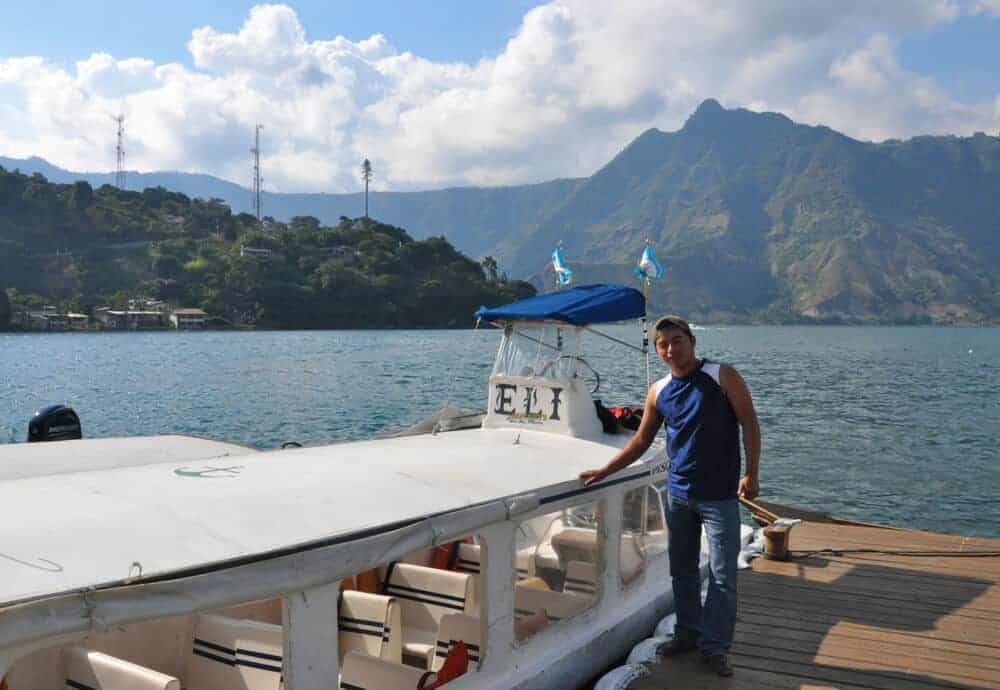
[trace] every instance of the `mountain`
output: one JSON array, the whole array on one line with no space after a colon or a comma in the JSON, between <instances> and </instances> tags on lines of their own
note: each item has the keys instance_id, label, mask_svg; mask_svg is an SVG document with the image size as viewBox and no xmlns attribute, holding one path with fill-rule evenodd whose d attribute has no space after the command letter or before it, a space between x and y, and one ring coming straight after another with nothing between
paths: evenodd
<instances>
[{"instance_id":1,"label":"mountain","mask_svg":"<svg viewBox=\"0 0 1000 690\"><path fill-rule=\"evenodd\" d=\"M633 281L632 267L648 238L667 272L665 280L654 283L650 297L652 311L673 310L703 320L749 320L807 322L1000 322L1000 139L986 135L921 137L877 143L857 141L826 127L801 125L780 114L726 108L707 99L675 133L651 129L640 135L609 163L588 178L492 189L466 188L407 193L375 193L372 198L373 216L411 229L415 237L443 234L459 249L474 256L493 255L512 276L531 277L537 286L552 285L548 257L558 240L580 283L602 280ZM278 216L313 215L331 223L334 215L357 215L361 195L274 195L265 197L265 210ZM187 192L196 196L220 196L239 210L247 205L230 194ZM238 187L240 198L249 201L249 192Z\"/></svg>"},{"instance_id":2,"label":"mountain","mask_svg":"<svg viewBox=\"0 0 1000 690\"><path fill-rule=\"evenodd\" d=\"M600 171L576 187L564 201L528 234L510 242L518 250L505 260L514 265L535 265L559 239L581 281L627 277L647 237L652 241L668 278L654 285L653 304L704 319L757 319L791 321L975 322L1000 319L1000 139L980 134L970 137L926 137L876 144L853 140L828 128L804 126L778 114L725 109L709 99L676 132L646 131Z\"/></svg>"}]
</instances>

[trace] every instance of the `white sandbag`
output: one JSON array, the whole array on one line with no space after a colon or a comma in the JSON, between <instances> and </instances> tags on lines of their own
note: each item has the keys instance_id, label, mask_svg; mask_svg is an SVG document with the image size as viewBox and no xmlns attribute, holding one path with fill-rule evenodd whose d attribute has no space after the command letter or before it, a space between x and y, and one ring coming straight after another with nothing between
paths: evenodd
<instances>
[{"instance_id":1,"label":"white sandbag","mask_svg":"<svg viewBox=\"0 0 1000 690\"><path fill-rule=\"evenodd\" d=\"M763 530L759 530L754 540L743 547L738 556L738 569L742 570L751 568L751 561L763 553L764 547Z\"/></svg>"},{"instance_id":2,"label":"white sandbag","mask_svg":"<svg viewBox=\"0 0 1000 690\"><path fill-rule=\"evenodd\" d=\"M593 690L625 690L636 680L650 675L649 669L643 665L627 665L616 668L602 676L595 686Z\"/></svg>"},{"instance_id":3,"label":"white sandbag","mask_svg":"<svg viewBox=\"0 0 1000 690\"><path fill-rule=\"evenodd\" d=\"M676 624L676 613L671 613L660 620L655 629L654 636L658 637L673 636Z\"/></svg>"},{"instance_id":4,"label":"white sandbag","mask_svg":"<svg viewBox=\"0 0 1000 690\"><path fill-rule=\"evenodd\" d=\"M662 646L673 639L673 636L650 637L642 641L635 646L630 653L627 659L627 664L657 663L660 659L659 652Z\"/></svg>"}]
</instances>

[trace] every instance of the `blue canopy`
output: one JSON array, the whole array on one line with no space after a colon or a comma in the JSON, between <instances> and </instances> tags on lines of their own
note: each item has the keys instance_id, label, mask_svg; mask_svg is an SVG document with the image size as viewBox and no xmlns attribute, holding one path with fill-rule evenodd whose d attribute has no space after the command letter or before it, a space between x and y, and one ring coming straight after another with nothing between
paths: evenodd
<instances>
[{"instance_id":1,"label":"blue canopy","mask_svg":"<svg viewBox=\"0 0 1000 690\"><path fill-rule=\"evenodd\" d=\"M582 326L595 323L607 323L645 316L645 298L638 290L620 285L597 284L577 287L539 295L495 308L480 307L475 316L488 322L525 320L532 321L560 321L577 326Z\"/></svg>"}]
</instances>

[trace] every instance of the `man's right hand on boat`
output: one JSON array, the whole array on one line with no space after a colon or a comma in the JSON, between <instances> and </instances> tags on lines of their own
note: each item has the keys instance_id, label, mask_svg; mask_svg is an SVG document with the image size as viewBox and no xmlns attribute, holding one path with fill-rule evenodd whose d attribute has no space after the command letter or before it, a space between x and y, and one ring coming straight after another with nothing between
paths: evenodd
<instances>
[{"instance_id":1,"label":"man's right hand on boat","mask_svg":"<svg viewBox=\"0 0 1000 690\"><path fill-rule=\"evenodd\" d=\"M578 475L584 486L589 486L602 480L608 475L607 474L606 468L583 471Z\"/></svg>"}]
</instances>

